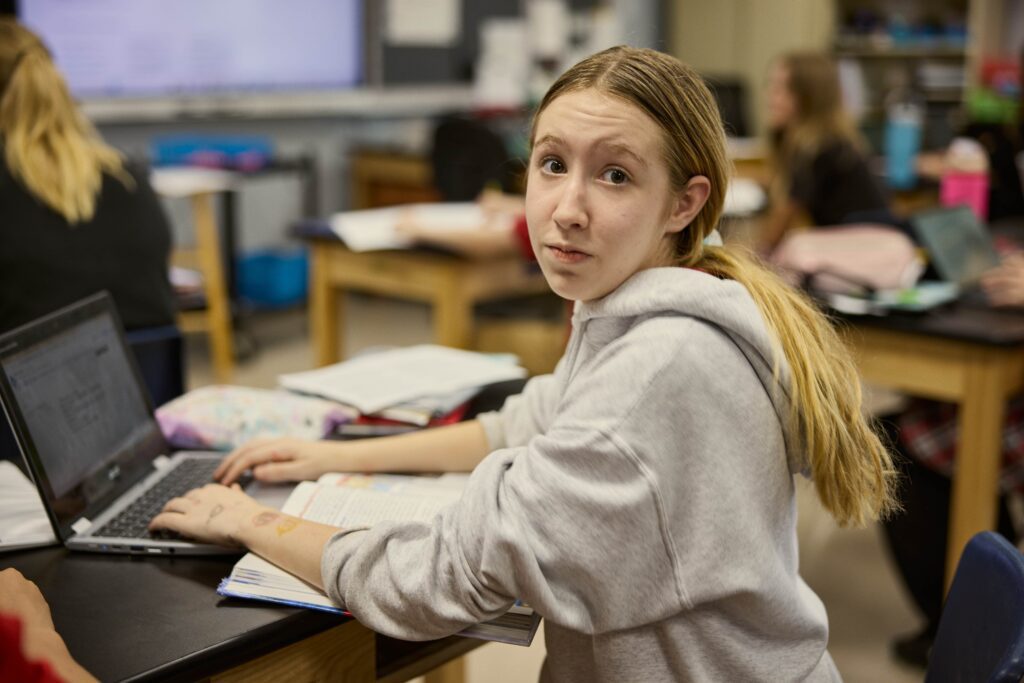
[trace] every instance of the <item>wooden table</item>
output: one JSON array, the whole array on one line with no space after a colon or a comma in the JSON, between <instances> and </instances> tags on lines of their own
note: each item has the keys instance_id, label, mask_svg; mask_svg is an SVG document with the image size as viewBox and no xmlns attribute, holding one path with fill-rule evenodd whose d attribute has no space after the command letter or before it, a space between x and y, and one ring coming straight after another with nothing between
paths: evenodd
<instances>
[{"instance_id":1,"label":"wooden table","mask_svg":"<svg viewBox=\"0 0 1024 683\"><path fill-rule=\"evenodd\" d=\"M344 296L349 290L429 303L433 308L434 343L459 348L469 348L473 342L473 306L479 302L549 291L548 285L536 265L525 263L518 254L485 260L473 260L441 252L422 249L366 252L352 252L337 239L317 238L310 240L310 317L315 363L324 365L336 362L344 355L340 347L339 330L344 323Z\"/></svg>"},{"instance_id":2,"label":"wooden table","mask_svg":"<svg viewBox=\"0 0 1024 683\"><path fill-rule=\"evenodd\" d=\"M1007 398L1024 389L1024 315L979 309L954 308L926 315L846 318L852 327L849 339L855 350L861 374L866 381L922 397L959 404L958 424L960 437L958 442L949 521L946 579L947 588L952 579L963 548L974 533L995 528L1001 455L1001 436Z\"/></svg>"}]
</instances>

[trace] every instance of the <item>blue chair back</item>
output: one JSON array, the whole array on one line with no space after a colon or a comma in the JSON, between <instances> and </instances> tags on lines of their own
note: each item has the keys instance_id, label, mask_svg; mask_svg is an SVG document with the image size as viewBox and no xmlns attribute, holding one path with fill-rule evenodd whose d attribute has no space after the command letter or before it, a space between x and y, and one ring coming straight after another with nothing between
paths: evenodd
<instances>
[{"instance_id":1,"label":"blue chair back","mask_svg":"<svg viewBox=\"0 0 1024 683\"><path fill-rule=\"evenodd\" d=\"M930 655L926 683L960 682L1020 683L1024 677L1024 555L999 534L988 531L975 535L967 545L961 558L941 616L938 632Z\"/></svg>"}]
</instances>

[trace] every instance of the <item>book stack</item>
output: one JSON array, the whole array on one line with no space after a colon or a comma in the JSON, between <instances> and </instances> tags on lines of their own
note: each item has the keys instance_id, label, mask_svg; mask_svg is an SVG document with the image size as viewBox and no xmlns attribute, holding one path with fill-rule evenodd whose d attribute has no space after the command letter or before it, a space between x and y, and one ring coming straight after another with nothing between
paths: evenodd
<instances>
[{"instance_id":1,"label":"book stack","mask_svg":"<svg viewBox=\"0 0 1024 683\"><path fill-rule=\"evenodd\" d=\"M311 371L287 374L279 377L279 384L290 391L323 397L354 407L361 414L357 419L340 427L338 433L343 436L365 436L391 434L418 428L454 423L462 419L472 398L486 385L524 377L527 371L518 366L514 356L497 356L432 345L421 345L377 352Z\"/></svg>"},{"instance_id":2,"label":"book stack","mask_svg":"<svg viewBox=\"0 0 1024 683\"><path fill-rule=\"evenodd\" d=\"M364 527L385 521L428 521L459 498L469 475L448 474L437 477L390 475L325 474L316 482L301 482L291 494L282 509L284 513L321 523L342 527ZM266 601L343 614L349 614L322 591L249 552L235 565L230 575L221 582L217 592L225 596ZM541 619L529 606L517 603L504 614L492 620L472 626L460 632L462 636L529 646Z\"/></svg>"}]
</instances>

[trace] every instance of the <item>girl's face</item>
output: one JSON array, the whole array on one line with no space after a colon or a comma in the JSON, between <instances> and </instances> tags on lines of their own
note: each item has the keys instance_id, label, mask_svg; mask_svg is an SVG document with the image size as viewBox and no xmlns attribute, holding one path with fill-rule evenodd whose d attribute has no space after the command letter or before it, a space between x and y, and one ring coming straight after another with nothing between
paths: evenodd
<instances>
[{"instance_id":1,"label":"girl's face","mask_svg":"<svg viewBox=\"0 0 1024 683\"><path fill-rule=\"evenodd\" d=\"M782 63L775 63L769 72L766 89L767 111L767 122L769 127L774 130L780 130L791 124L796 119L797 109L796 102L789 85L789 71Z\"/></svg>"},{"instance_id":2,"label":"girl's face","mask_svg":"<svg viewBox=\"0 0 1024 683\"><path fill-rule=\"evenodd\" d=\"M541 269L553 290L565 299L590 301L605 296L639 270L672 264L672 247L677 233L686 227L703 204L706 192L697 191L696 203L689 189L677 193L671 187L668 167L663 157L664 136L655 122L633 105L592 88L561 95L546 107L537 122L526 193L526 213L531 241Z\"/></svg>"}]
</instances>

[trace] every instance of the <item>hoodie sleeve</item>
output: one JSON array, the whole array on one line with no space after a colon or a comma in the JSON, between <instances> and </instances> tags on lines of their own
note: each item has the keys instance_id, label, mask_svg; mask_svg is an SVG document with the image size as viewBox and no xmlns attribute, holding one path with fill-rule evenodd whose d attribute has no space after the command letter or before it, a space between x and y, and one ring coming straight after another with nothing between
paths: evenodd
<instances>
[{"instance_id":1,"label":"hoodie sleeve","mask_svg":"<svg viewBox=\"0 0 1024 683\"><path fill-rule=\"evenodd\" d=\"M560 360L553 374L537 376L529 380L520 394L509 397L499 411L483 413L476 418L482 426L488 439L489 450L494 451L502 448L525 445L530 439L546 430L555 414L560 396L558 386L563 361Z\"/></svg>"},{"instance_id":2,"label":"hoodie sleeve","mask_svg":"<svg viewBox=\"0 0 1024 683\"><path fill-rule=\"evenodd\" d=\"M591 373L577 379L547 430L522 445L493 452L475 470L460 501L428 523L389 524L333 537L324 551L322 570L326 591L370 628L406 639L438 638L502 613L518 596L550 620L578 632L599 633L650 623L680 612L687 604L668 537L664 505L651 470L616 432L634 411L651 408L650 384L676 380L662 370L674 354L670 349L653 358L648 347L615 343L603 350Z\"/></svg>"}]
</instances>

